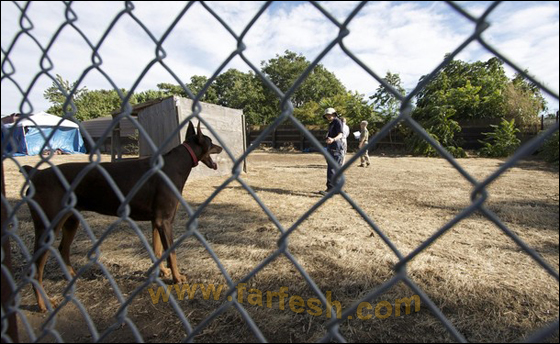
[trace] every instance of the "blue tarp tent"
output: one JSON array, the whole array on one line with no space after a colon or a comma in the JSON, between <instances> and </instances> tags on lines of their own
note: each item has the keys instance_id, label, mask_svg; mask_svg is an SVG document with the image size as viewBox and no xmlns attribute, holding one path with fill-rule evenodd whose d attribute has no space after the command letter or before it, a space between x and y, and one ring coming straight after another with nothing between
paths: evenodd
<instances>
[{"instance_id":1,"label":"blue tarp tent","mask_svg":"<svg viewBox=\"0 0 560 344\"><path fill-rule=\"evenodd\" d=\"M12 139L5 141L8 153L15 155L37 155L46 150L50 150L54 151L59 150L65 153L86 153L85 146L77 124L67 120L63 120L59 117L42 112L32 115L27 118L18 120L14 123L2 125L2 141L4 141L4 136L10 134ZM45 139L54 133L48 145L45 145Z\"/></svg>"}]
</instances>

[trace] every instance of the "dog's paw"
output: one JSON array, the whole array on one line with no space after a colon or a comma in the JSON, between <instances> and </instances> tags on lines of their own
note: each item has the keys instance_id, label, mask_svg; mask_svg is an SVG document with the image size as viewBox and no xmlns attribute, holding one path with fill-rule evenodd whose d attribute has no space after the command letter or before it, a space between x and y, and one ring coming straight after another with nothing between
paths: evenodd
<instances>
[{"instance_id":1,"label":"dog's paw","mask_svg":"<svg viewBox=\"0 0 560 344\"><path fill-rule=\"evenodd\" d=\"M54 309L58 308L59 302L54 298L49 298L49 299L52 309Z\"/></svg>"},{"instance_id":2,"label":"dog's paw","mask_svg":"<svg viewBox=\"0 0 560 344\"><path fill-rule=\"evenodd\" d=\"M185 284L187 281L187 276L183 275L179 275L173 278L175 284Z\"/></svg>"},{"instance_id":3,"label":"dog's paw","mask_svg":"<svg viewBox=\"0 0 560 344\"><path fill-rule=\"evenodd\" d=\"M38 300L38 307L40 312L43 313L47 313L48 311L48 309L43 299L39 299L41 300ZM49 302L51 307L53 310L57 308L58 306L58 302L53 298L49 298Z\"/></svg>"},{"instance_id":4,"label":"dog's paw","mask_svg":"<svg viewBox=\"0 0 560 344\"><path fill-rule=\"evenodd\" d=\"M171 277L171 269L163 267L160 267L160 278L167 278Z\"/></svg>"},{"instance_id":5,"label":"dog's paw","mask_svg":"<svg viewBox=\"0 0 560 344\"><path fill-rule=\"evenodd\" d=\"M47 308L45 304L44 303L40 303L38 304L39 312L42 313L47 313Z\"/></svg>"}]
</instances>

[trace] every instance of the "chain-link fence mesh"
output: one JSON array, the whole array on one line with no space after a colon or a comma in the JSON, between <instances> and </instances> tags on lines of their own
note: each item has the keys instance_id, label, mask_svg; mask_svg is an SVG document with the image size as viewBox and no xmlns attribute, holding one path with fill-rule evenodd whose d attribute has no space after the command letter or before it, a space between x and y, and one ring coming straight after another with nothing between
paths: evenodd
<instances>
[{"instance_id":1,"label":"chain-link fence mesh","mask_svg":"<svg viewBox=\"0 0 560 344\"><path fill-rule=\"evenodd\" d=\"M62 302L56 306L48 304L48 313L39 328L29 321L21 305L21 295L31 285L37 285L34 261L39 253L32 254L20 236L21 227L16 212L25 205L38 206L33 202L34 186L29 183L30 193L21 192L21 200L13 204L2 194L2 205L7 211L7 217L2 217L2 272L7 278L6 285L12 290L9 300L2 305L2 341L10 341L8 319L15 314L32 342L51 336L58 341L65 340L57 328L57 315L67 304L73 304L90 331L92 341L106 341L114 331L127 325L136 341L149 339L130 317L129 306L152 285L167 287L159 276L160 265L190 237L198 240L226 280L230 302L223 303L196 325L191 322L172 293L169 297L170 305L186 335L183 340L189 342L206 330L211 323L230 309L235 309L258 341L268 340L244 305L237 300L239 284L250 282L255 276L281 257L289 261L323 305L328 305L327 297L311 276L290 251L289 239L317 210L336 195L340 195L363 219L398 259L393 277L371 290L369 294L343 311L341 319L336 318L327 323L321 341L347 341L340 328L344 321L355 313L362 302L372 302L398 283L405 283L422 301L456 341L467 342L466 337L407 273L407 264L462 221L476 214L482 215L497 226L558 283L558 272L485 205L489 197L488 186L515 166L524 157L533 153L558 130L558 122L522 147L487 178L480 180L474 177L448 152L437 143L411 115L414 97L455 57L475 41L552 97L558 100L558 95L526 73L523 68L510 61L484 39L482 33L490 26L486 19L501 3L497 1L490 4L482 16L473 16L455 2L446 2L448 6L472 23L472 33L407 95L403 96L346 47L344 40L350 33L348 27L368 2L359 3L343 22L339 21L318 2L310 2L330 22L338 28L338 34L322 51L286 92L281 92L246 55L244 38L273 2L266 2L240 34L236 32L205 2L200 3L235 39L237 47L219 67L198 94L193 93L167 62L164 42L195 2L188 2L159 40L135 15L133 4L127 1L98 42L92 41L78 24L80 19L74 11L72 2L65 3L65 19L46 45L35 38L32 18L27 17L28 3L14 3L20 10L20 29L9 44L2 42L2 85L12 84L21 92L22 118L28 117L34 110L28 97L32 87L26 89L16 81L12 51L21 39L31 39L42 54L39 69L32 83L45 76L57 82L52 72L54 66L49 56L61 32L68 29L74 30L91 49L92 64L84 70L74 89L69 93L59 84L60 91L67 97L64 119L72 120L78 124L92 151L86 171L100 171L121 202L118 219L98 237L80 212L75 209L77 184L66 180L50 155L41 158L39 162L55 170L66 192L60 215L71 214L76 217L92 242L87 254L88 261L72 276L58 250L51 247L55 239L52 229L56 221L52 221L43 238L44 244L40 251L48 250L63 271L67 281ZM345 54L362 68L364 74L373 77L401 102L400 115L385 126L353 157L343 167L337 167L336 187L286 229L246 181L242 172L242 163L275 128L287 121L291 122L331 164L335 164L333 158L324 152L321 144L294 115L291 97L313 70L335 47L340 47ZM346 191L344 174L353 163L399 124L405 124L430 144L472 187L472 203L409 254L403 255L388 236ZM154 64L163 67L195 102L191 114L169 137L166 144L192 119L200 120L218 141L234 165L231 175L196 209L187 203L163 170L162 146L158 147L148 139L154 154L147 172L128 194L123 194L113 179L101 165L100 146L121 119L128 118L143 137L149 138L148 133L131 114L130 96ZM234 156L219 134L201 115L202 108L199 101L230 61L237 57L241 58L269 89L275 93L281 105L281 112L240 158ZM280 233L276 250L242 279L234 280L199 228L198 220L204 210L227 188L236 182L242 185ZM188 214L187 229L160 258L156 256L142 230L130 216L130 201L152 175L163 179L180 203L179 207ZM133 20L152 40L155 55L136 79L129 93L123 94L110 75L105 72L100 48L114 26L125 18ZM99 71L119 94L124 105L100 140L94 141L80 122L73 120L77 109L70 100L90 71ZM122 224L128 225L137 236L153 262L144 281L131 292L124 294L108 268L100 261L102 244ZM114 319L100 330L81 300L76 295L76 286L92 267L99 268L119 303ZM19 250L27 263L25 273L16 278L5 264L6 253L3 246L8 242ZM526 340L533 341L546 339L558 330L558 319ZM2 141L2 161L9 160L20 168L20 162L6 150L11 133L6 133ZM43 137L47 143L52 133Z\"/></svg>"}]
</instances>

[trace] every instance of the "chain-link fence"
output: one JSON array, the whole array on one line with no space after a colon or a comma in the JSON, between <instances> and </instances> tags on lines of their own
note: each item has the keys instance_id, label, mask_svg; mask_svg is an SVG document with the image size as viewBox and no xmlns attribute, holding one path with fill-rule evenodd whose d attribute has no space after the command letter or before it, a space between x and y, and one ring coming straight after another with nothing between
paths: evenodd
<instances>
[{"instance_id":1,"label":"chain-link fence","mask_svg":"<svg viewBox=\"0 0 560 344\"><path fill-rule=\"evenodd\" d=\"M22 119L29 117L33 108L28 98L30 89L26 89L16 81L12 49L23 39L31 39L43 55L35 79L46 76L56 82L49 56L60 33L65 29L73 29L91 49L92 64L84 70L75 88L69 93L59 84L60 91L67 97L65 118L77 122L92 150L86 171L98 171L106 180L120 200L119 217L99 238L76 207L77 201L75 192L79 184L64 178L61 170L52 160L52 153L39 161L54 170L65 190L64 203L57 215L59 220L64 214L71 214L83 227L92 242L87 255L88 263L71 275L62 253L51 247L55 239L53 231L58 219L43 219L49 224L38 250L31 252L21 238L21 227L16 212L27 204L36 208L34 185L29 185L31 192L21 191L21 200L12 203L2 194L2 292L11 291L2 302L2 341L12 341L10 318L18 317L19 325L32 341L39 341L50 335L61 342L64 338L57 328L57 315L69 303L77 308L77 316L83 319L92 335L87 340L106 341L115 330L127 325L136 341L150 339L130 317L130 305L151 286L167 287L159 275L161 262L166 261L189 238L195 238L205 249L226 280L228 302L221 304L201 322L193 324L172 293L169 301L180 327L188 334L182 340L189 342L206 330L213 321L231 309L235 309L258 341L267 341L266 336L243 304L238 301L238 285L250 282L260 272L279 259L287 259L302 277L322 305L329 305L327 297L308 272L290 251L289 239L316 211L336 195L340 195L363 219L379 239L391 250L399 262L393 266L394 276L374 288L364 297L343 311L341 319L335 318L327 323L321 341L347 341L341 330L344 320L356 313L362 302L371 302L401 282L414 292L456 341L467 342L466 337L406 271L411 261L459 223L475 214L482 215L498 227L558 283L558 272L486 206L489 195L488 186L518 164L521 159L533 153L558 131L558 123L525 145L483 181L473 177L452 155L439 145L411 115L414 97L452 60L475 41L558 101L558 95L526 73L524 67L510 61L484 39L482 33L490 27L487 19L500 5L499 1L490 4L481 16L473 16L455 2L446 2L448 6L472 23L472 33L409 93L403 96L346 47L344 40L350 33L348 27L368 2L360 2L344 21L339 21L318 2L310 2L324 17L338 29L338 33L290 88L284 93L262 73L255 63L246 56L244 38L273 2L266 2L241 33L236 32L205 2L200 3L235 39L237 47L219 67L198 94L193 94L166 61L165 40L194 3L188 2L159 39L135 16L134 5L128 1L114 18L101 39L95 43L77 24L80 19L73 10L73 2L66 2L65 19L46 45L35 38L32 18L27 17L28 3L14 3L20 9L20 29L9 44L2 43L2 85L13 84L20 91L23 112ZM290 100L293 94L314 69L337 46L352 60L362 68L364 74L373 77L401 102L400 115L381 129L357 154L336 170L336 186L286 229L246 181L242 172L242 163L274 129L287 121L292 123L319 152L324 152L322 145L294 115L294 108ZM472 187L471 204L407 255L402 254L386 233L346 191L344 173L365 152L380 141L398 124L405 124L430 144ZM153 65L159 65L169 73L195 103L191 115L177 127L162 146L166 145L193 119L200 120L216 139L234 165L230 176L196 210L182 198L181 192L163 170L162 149L151 142L146 131L131 114L130 93L124 95L110 76L104 72L101 46L113 27L124 18L132 19L152 39L155 55L130 88L134 91ZM199 100L232 59L240 57L247 65L278 98L282 111L241 157L234 156L219 134L204 118ZM234 182L241 184L268 217L279 233L277 249L242 279L234 280L199 228L199 216L226 189ZM160 255L153 251L142 231L132 218L130 210L132 198L153 175L162 179L179 202L179 208L188 214L185 233L175 239L172 246ZM102 164L98 148L122 118L130 119L142 137L146 137L155 153L147 171L127 194L118 189L117 183ZM101 261L101 247L118 225L123 223L130 226L154 262L140 286L126 294L121 291L113 275ZM92 70L100 72L118 93L124 104L112 124L95 143L75 118L76 107L69 101L87 75ZM35 260L44 251L49 251L63 271L67 280L62 302L55 306L47 302L48 313L40 326L30 322L21 306L21 295L30 286L37 286ZM92 267L98 268L111 287L119 303L114 319L100 330L81 300L76 295L76 287ZM9 249L4 248L10 243L26 260L26 271L17 278L11 273L8 263ZM534 333L527 341L542 341L558 332L558 318L553 323ZM11 135L7 131L2 140L2 162L9 161L21 168L20 162L7 151ZM322 153L329 163L337 165L330 155ZM46 143L53 136L41 133ZM41 296L46 299L46 293L39 287ZM31 174L23 172L29 182Z\"/></svg>"}]
</instances>

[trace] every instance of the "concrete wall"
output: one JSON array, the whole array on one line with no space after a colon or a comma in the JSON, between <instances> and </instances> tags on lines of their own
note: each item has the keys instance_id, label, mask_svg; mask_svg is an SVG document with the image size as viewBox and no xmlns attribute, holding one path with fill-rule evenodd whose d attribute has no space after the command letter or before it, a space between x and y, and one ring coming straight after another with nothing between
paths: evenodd
<instances>
[{"instance_id":1,"label":"concrete wall","mask_svg":"<svg viewBox=\"0 0 560 344\"><path fill-rule=\"evenodd\" d=\"M242 110L233 109L211 104L201 103L202 108L201 117L208 123L221 139L221 143L207 129L203 123L201 126L203 133L211 138L216 145L227 146L236 159L245 153L245 130L243 114ZM170 97L159 103L142 110L138 115L139 121L149 134L153 142L159 147L168 138L172 131L192 114L192 100L179 97ZM221 154L212 156L218 167L217 171L212 170L201 164L191 172L190 180L206 176L223 176L230 175L234 164L224 150ZM183 142L189 125L184 125L179 134L174 136L170 144L165 147L164 154ZM141 136L139 144L141 157L150 156L154 153ZM196 128L199 121L195 118L192 121Z\"/></svg>"}]
</instances>

